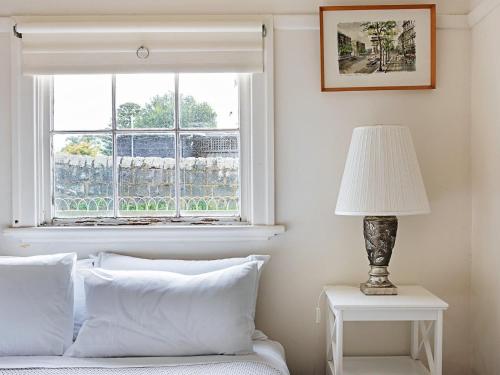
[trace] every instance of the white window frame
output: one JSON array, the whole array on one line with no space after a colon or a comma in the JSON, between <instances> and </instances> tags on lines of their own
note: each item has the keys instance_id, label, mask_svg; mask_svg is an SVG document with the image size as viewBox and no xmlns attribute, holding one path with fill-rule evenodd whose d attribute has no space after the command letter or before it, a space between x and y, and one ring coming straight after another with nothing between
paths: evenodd
<instances>
[{"instance_id":1,"label":"white window frame","mask_svg":"<svg viewBox=\"0 0 500 375\"><path fill-rule=\"evenodd\" d=\"M77 226L65 227L41 226L47 217L48 204L44 198L47 194L46 189L50 188L50 177L47 173L46 163L50 161L50 153L42 148L49 144L49 133L34 124L46 123L50 105L45 98L50 98L47 85L37 84L37 78L21 75L21 50L20 41L13 35L11 39L12 51L11 78L12 106L12 219L11 228L4 229L4 234L29 242L67 241L74 238L76 232L80 235L89 234L86 242L119 241L157 241L166 239L183 241L243 241L268 239L284 231L283 225L275 225L274 198L274 98L273 75L273 17L267 16L264 24L267 34L264 40L264 72L250 75L245 89L240 91L240 100L251 103L249 112L242 111L240 120L242 124L241 131L241 168L246 177L241 179L241 210L244 221L236 223L223 223L200 225L193 225L189 223L142 226L105 226L95 227Z\"/></svg>"},{"instance_id":2,"label":"white window frame","mask_svg":"<svg viewBox=\"0 0 500 375\"><path fill-rule=\"evenodd\" d=\"M65 226L78 223L84 220L88 223L115 224L132 224L145 221L168 223L173 221L186 223L215 222L227 223L250 222L251 207L248 203L248 195L251 190L249 185L250 173L249 157L240 158L239 179L240 209L239 215L218 215L180 216L179 196L176 196L177 207L175 216L135 216L101 217L84 216L76 218L55 218L54 196L53 153L50 146L50 134L68 134L72 132L63 130L57 131L53 129L54 101L54 84L53 76L38 76L33 78L36 95L34 99L38 115L37 129L41 129L37 137L38 149L42 156L40 162L38 176L42 177L43 183L38 187L42 203L38 221L46 225ZM240 139L240 155L247 155L250 146L251 106L250 96L251 74L238 74L239 117L239 128L227 129L228 133L238 131ZM177 117L173 129L133 129L139 133L155 132L176 133L176 154L179 149L177 138L178 134L196 132L204 132L204 129L180 129ZM117 194L118 183L116 165L116 152L112 154L115 161L113 165L114 171L113 192ZM103 129L108 134L127 134L129 130L117 129L115 123L111 129ZM179 106L179 73L175 73L175 80L176 94L175 103ZM113 93L116 89L115 77L112 81ZM225 129L216 129L207 131L218 132L225 132ZM178 180L179 176L176 176L176 191L179 192ZM114 205L114 213L118 212L117 205ZM179 155L177 154L175 163L179 163ZM115 194L114 201L118 202L118 196ZM77 130L76 134L83 134ZM94 135L95 131L89 130ZM177 164L176 170L180 171Z\"/></svg>"}]
</instances>

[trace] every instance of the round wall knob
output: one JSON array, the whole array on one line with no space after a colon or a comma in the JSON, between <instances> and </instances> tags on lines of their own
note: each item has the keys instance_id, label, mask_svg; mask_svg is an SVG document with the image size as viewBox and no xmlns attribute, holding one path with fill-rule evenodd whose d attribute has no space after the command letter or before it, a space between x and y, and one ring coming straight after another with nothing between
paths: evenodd
<instances>
[{"instance_id":1,"label":"round wall knob","mask_svg":"<svg viewBox=\"0 0 500 375\"><path fill-rule=\"evenodd\" d=\"M149 49L143 46L141 46L137 49L136 54L139 59L144 59L148 58L149 54Z\"/></svg>"}]
</instances>

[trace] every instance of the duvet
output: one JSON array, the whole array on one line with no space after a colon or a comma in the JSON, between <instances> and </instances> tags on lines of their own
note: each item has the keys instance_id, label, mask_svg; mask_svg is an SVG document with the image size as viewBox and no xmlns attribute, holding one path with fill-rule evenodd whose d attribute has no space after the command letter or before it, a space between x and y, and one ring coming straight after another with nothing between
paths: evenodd
<instances>
[{"instance_id":1,"label":"duvet","mask_svg":"<svg viewBox=\"0 0 500 375\"><path fill-rule=\"evenodd\" d=\"M257 340L253 342L254 354L247 355L225 356L162 357L95 358L43 357L6 357L0 358L0 375L290 375L285 362L283 348L279 343L269 340Z\"/></svg>"}]
</instances>

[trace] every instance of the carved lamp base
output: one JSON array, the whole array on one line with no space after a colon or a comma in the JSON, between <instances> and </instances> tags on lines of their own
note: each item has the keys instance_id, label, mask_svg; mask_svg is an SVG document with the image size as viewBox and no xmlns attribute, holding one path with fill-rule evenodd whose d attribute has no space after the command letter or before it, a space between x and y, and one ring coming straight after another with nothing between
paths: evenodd
<instances>
[{"instance_id":1,"label":"carved lamp base","mask_svg":"<svg viewBox=\"0 0 500 375\"><path fill-rule=\"evenodd\" d=\"M397 295L397 287L388 279L389 273L387 269L392 255L392 251L395 243L398 224L396 216L366 216L364 219L364 232L365 244L370 266L369 277L368 281L360 285L361 291L366 295Z\"/></svg>"},{"instance_id":2,"label":"carved lamp base","mask_svg":"<svg viewBox=\"0 0 500 375\"><path fill-rule=\"evenodd\" d=\"M397 295L397 288L388 278L389 273L386 266L371 266L369 274L369 279L367 282L360 284L360 290L366 295Z\"/></svg>"}]
</instances>

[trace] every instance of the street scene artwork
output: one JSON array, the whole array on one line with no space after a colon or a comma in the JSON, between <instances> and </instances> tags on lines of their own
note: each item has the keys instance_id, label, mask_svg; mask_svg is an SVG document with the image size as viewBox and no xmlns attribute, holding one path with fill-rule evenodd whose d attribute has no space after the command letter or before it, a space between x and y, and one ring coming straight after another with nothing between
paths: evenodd
<instances>
[{"instance_id":1,"label":"street scene artwork","mask_svg":"<svg viewBox=\"0 0 500 375\"><path fill-rule=\"evenodd\" d=\"M358 75L382 73L411 72L416 71L416 33L415 20L408 19L400 21L390 20L386 21L338 23L337 30L338 70L341 75Z\"/></svg>"},{"instance_id":2,"label":"street scene artwork","mask_svg":"<svg viewBox=\"0 0 500 375\"><path fill-rule=\"evenodd\" d=\"M436 6L432 4L406 4L402 5L373 5L365 6L343 5L320 6L320 27L321 91L409 90L432 89L436 88Z\"/></svg>"}]
</instances>

